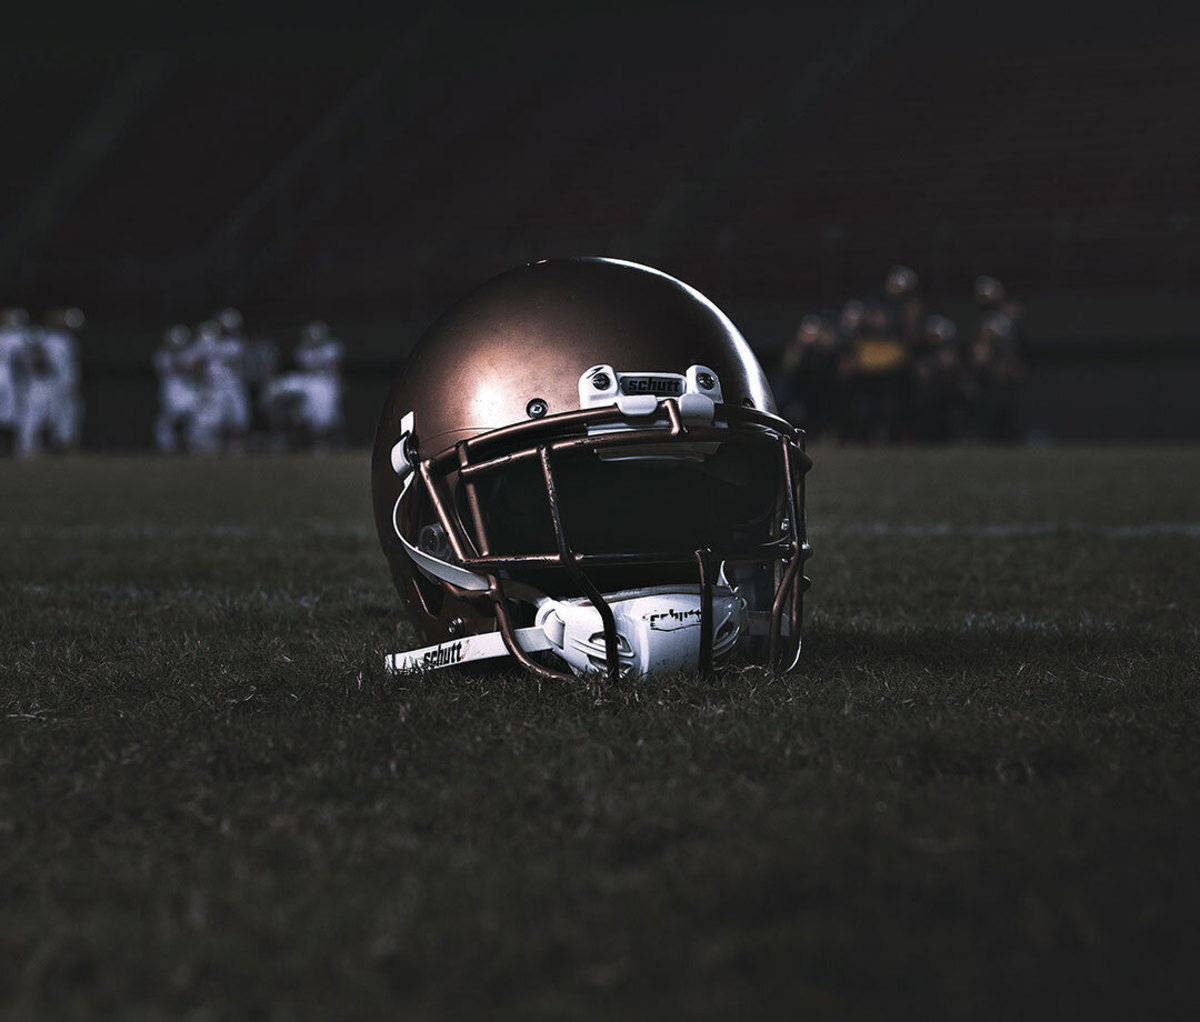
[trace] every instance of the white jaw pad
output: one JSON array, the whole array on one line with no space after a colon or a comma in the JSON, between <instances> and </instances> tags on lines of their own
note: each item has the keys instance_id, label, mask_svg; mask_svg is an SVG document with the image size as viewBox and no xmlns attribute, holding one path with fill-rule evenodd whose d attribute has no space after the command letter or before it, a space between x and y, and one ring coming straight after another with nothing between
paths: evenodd
<instances>
[{"instance_id":1,"label":"white jaw pad","mask_svg":"<svg viewBox=\"0 0 1200 1022\"><path fill-rule=\"evenodd\" d=\"M604 595L612 611L618 637L618 653L621 673L641 676L698 669L700 650L701 595L699 586L661 586ZM573 672L580 675L606 670L606 651L601 614L587 599L563 601L546 600L539 606L537 621L552 644L551 648L567 662ZM715 658L731 649L747 627L747 610L744 600L727 587L713 587L712 616Z\"/></svg>"}]
</instances>

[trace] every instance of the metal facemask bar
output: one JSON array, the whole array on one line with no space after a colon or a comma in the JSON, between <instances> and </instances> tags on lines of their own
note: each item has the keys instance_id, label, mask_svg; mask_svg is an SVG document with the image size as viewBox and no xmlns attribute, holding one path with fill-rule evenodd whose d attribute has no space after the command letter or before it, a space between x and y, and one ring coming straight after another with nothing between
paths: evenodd
<instances>
[{"instance_id":1,"label":"metal facemask bar","mask_svg":"<svg viewBox=\"0 0 1200 1022\"><path fill-rule=\"evenodd\" d=\"M782 496L789 528L777 541L743 547L703 548L692 552L700 588L700 672L711 672L713 657L712 593L723 561L785 564L774 594L767 630L769 663L789 670L799 657L802 596L809 583L800 570L809 554L804 516L804 477L812 463L804 450L804 435L781 418L755 409L715 405L710 425L685 424L677 399L665 398L633 415L614 406L563 413L481 434L425 460L403 450L406 440L397 443L392 463L403 475L415 469L453 552L454 564L439 562L438 578L460 599L486 598L492 603L506 650L531 672L548 679L573 680L573 674L552 670L531 657L510 615L509 602L520 585L502 578L500 573L524 566L557 567L564 571L602 618L608 679L616 681L620 673L618 638L613 611L586 571L587 566L632 563L682 563L689 558L681 552L583 554L573 551L562 518L554 457L592 451L600 457L652 447L660 451L665 437L690 445L776 443L785 491ZM477 486L484 477L527 460L537 461L545 489L557 548L555 554L493 555ZM462 486L478 543L466 532L454 510L450 479L455 473ZM417 551L401 536L411 555Z\"/></svg>"}]
</instances>

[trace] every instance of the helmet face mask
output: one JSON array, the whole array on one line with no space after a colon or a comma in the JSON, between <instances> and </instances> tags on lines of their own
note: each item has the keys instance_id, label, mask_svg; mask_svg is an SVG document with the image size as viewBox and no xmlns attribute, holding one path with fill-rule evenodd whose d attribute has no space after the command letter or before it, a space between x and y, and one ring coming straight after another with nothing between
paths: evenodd
<instances>
[{"instance_id":1,"label":"helmet face mask","mask_svg":"<svg viewBox=\"0 0 1200 1022\"><path fill-rule=\"evenodd\" d=\"M702 296L657 270L611 260L577 259L535 263L495 278L449 313L419 343L385 405L374 448L373 485L377 527L397 585L414 625L433 646L388 658L393 670L422 669L506 654L541 676L562 677L601 671L611 677L714 668L745 658L790 668L799 653L803 562L808 553L803 514L804 436L776 415L761 369L736 329Z\"/></svg>"},{"instance_id":2,"label":"helmet face mask","mask_svg":"<svg viewBox=\"0 0 1200 1022\"><path fill-rule=\"evenodd\" d=\"M647 455L604 461L591 446L557 449L553 473L560 516L570 526L569 539L575 550L590 556L619 551L644 555L667 549L698 549L739 540L750 543L766 541L777 510L777 452L725 443L700 460ZM539 461L519 459L474 481L483 520L479 529L465 516L469 538L480 548L486 534L487 547L496 555L554 554L560 545L546 492L545 476ZM470 510L466 486L458 486L460 508Z\"/></svg>"}]
</instances>

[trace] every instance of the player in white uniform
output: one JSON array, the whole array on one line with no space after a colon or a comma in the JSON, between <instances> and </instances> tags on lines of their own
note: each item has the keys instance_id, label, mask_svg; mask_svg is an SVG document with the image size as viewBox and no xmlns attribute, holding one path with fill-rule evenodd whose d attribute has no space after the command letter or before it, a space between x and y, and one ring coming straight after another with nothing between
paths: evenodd
<instances>
[{"instance_id":1,"label":"player in white uniform","mask_svg":"<svg viewBox=\"0 0 1200 1022\"><path fill-rule=\"evenodd\" d=\"M264 391L264 401L270 408L269 416L277 433L282 430L295 435L298 441L318 452L327 450L336 438L342 426L342 389L341 366L345 350L341 340L331 335L328 324L322 321L312 321L303 327L300 339L293 354L296 369L276 377Z\"/></svg>"},{"instance_id":2,"label":"player in white uniform","mask_svg":"<svg viewBox=\"0 0 1200 1022\"><path fill-rule=\"evenodd\" d=\"M84 315L78 308L53 309L45 316L42 326L31 331L27 341L28 380L18 422L17 451L23 458L39 455L47 438L56 451L70 451L78 447L82 422L83 402L79 389L80 377L78 341L74 331L84 325Z\"/></svg>"},{"instance_id":3,"label":"player in white uniform","mask_svg":"<svg viewBox=\"0 0 1200 1022\"><path fill-rule=\"evenodd\" d=\"M305 326L295 353L295 362L305 377L306 402L304 422L314 449L324 450L332 443L342 425L342 387L341 366L344 355L344 346L340 339L331 335L328 325L322 321L313 321Z\"/></svg>"},{"instance_id":4,"label":"player in white uniform","mask_svg":"<svg viewBox=\"0 0 1200 1022\"><path fill-rule=\"evenodd\" d=\"M27 380L26 359L27 355L28 315L25 309L7 308L0 311L0 454L12 452Z\"/></svg>"},{"instance_id":5,"label":"player in white uniform","mask_svg":"<svg viewBox=\"0 0 1200 1022\"><path fill-rule=\"evenodd\" d=\"M154 440L157 450L163 453L175 453L180 449L188 431L190 419L198 404L199 390L193 361L189 356L189 346L191 342L191 331L186 325L176 324L163 331L161 346L153 354L153 364L160 381L159 410L154 422Z\"/></svg>"},{"instance_id":6,"label":"player in white uniform","mask_svg":"<svg viewBox=\"0 0 1200 1022\"><path fill-rule=\"evenodd\" d=\"M207 320L197 325L197 337L189 349L189 361L195 366L200 379L198 402L189 424L188 444L190 451L206 454L241 451L249 421L249 412L246 391L241 375L242 342L237 336L225 336L217 320Z\"/></svg>"},{"instance_id":7,"label":"player in white uniform","mask_svg":"<svg viewBox=\"0 0 1200 1022\"><path fill-rule=\"evenodd\" d=\"M254 449L261 450L270 443L270 424L263 396L266 388L279 371L280 353L278 345L267 336L260 335L246 338L242 365L242 375L247 391L251 422L247 441Z\"/></svg>"}]
</instances>

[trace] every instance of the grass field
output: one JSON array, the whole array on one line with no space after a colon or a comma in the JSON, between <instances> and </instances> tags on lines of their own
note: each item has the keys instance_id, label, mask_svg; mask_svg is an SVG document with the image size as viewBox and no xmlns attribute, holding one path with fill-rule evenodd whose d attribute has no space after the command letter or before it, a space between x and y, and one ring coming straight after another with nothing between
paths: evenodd
<instances>
[{"instance_id":1,"label":"grass field","mask_svg":"<svg viewBox=\"0 0 1200 1022\"><path fill-rule=\"evenodd\" d=\"M813 556L803 664L787 677L746 670L711 683L670 677L628 686L544 684L523 674L389 679L381 656L410 643L372 529L366 453L209 461L97 456L0 465L0 1006L4 1018L848 1018L1195 1017L1200 887L1200 448L861 450L816 447L808 487Z\"/></svg>"}]
</instances>

